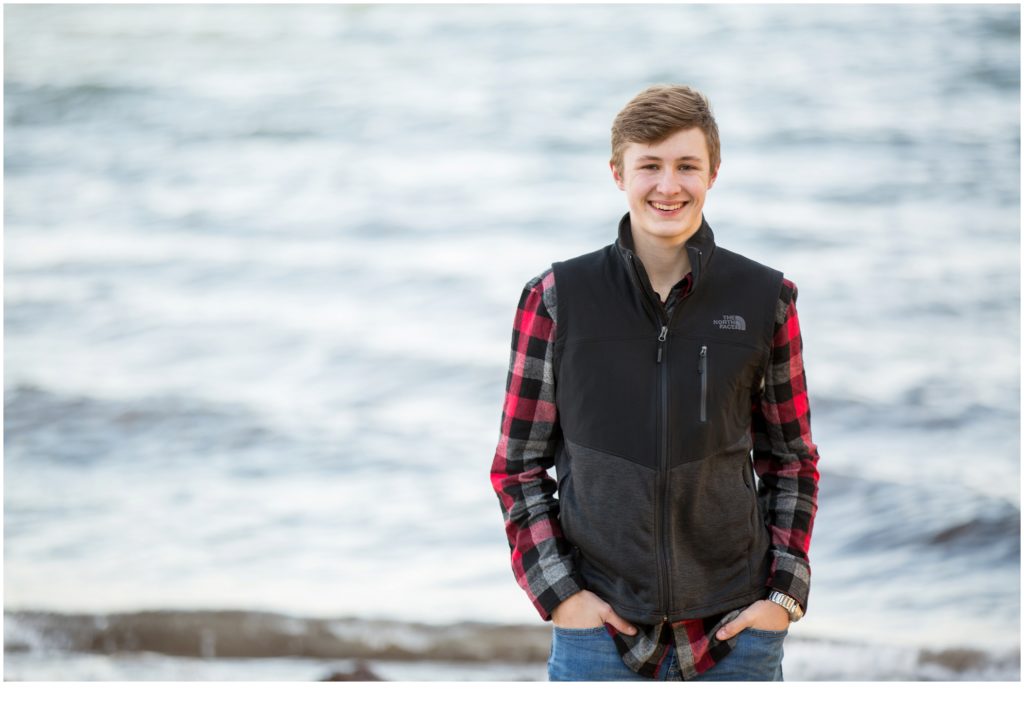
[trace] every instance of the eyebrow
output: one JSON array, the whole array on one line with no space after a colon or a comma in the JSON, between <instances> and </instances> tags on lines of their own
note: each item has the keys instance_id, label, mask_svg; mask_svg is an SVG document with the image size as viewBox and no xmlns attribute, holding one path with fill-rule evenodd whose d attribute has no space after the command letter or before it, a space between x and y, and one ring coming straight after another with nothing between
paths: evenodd
<instances>
[{"instance_id":1,"label":"eyebrow","mask_svg":"<svg viewBox=\"0 0 1024 701\"><path fill-rule=\"evenodd\" d=\"M693 161L698 163L702 163L702 159L696 156L687 155L673 160L684 161ZM656 161L660 162L664 160L659 157L652 155L642 155L644 156L639 156L637 160L642 161L646 160L649 161Z\"/></svg>"}]
</instances>

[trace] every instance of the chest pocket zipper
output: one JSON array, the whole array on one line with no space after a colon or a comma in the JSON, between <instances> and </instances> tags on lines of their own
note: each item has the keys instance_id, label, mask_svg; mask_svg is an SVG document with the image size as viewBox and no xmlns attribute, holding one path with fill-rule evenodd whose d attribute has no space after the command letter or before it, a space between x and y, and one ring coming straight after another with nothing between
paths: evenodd
<instances>
[{"instance_id":1,"label":"chest pocket zipper","mask_svg":"<svg viewBox=\"0 0 1024 701\"><path fill-rule=\"evenodd\" d=\"M707 386L708 382L707 373L707 346L702 344L700 351L698 369L700 377L700 422L707 422Z\"/></svg>"}]
</instances>

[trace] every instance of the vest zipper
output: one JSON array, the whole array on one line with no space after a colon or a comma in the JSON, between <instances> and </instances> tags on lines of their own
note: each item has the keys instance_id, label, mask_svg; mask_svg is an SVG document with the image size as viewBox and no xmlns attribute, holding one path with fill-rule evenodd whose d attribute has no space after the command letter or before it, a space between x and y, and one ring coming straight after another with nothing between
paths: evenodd
<instances>
[{"instance_id":1,"label":"vest zipper","mask_svg":"<svg viewBox=\"0 0 1024 701\"><path fill-rule=\"evenodd\" d=\"M707 422L706 412L707 390L707 345L701 345L698 368L698 372L700 376L700 385L701 389L700 402L700 422Z\"/></svg>"},{"instance_id":2,"label":"vest zipper","mask_svg":"<svg viewBox=\"0 0 1024 701\"><path fill-rule=\"evenodd\" d=\"M656 486L657 494L655 523L658 563L659 604L662 608L662 620L667 622L672 609L671 590L669 581L670 553L666 545L667 535L669 528L669 511L667 505L667 485L669 465L668 448L668 363L663 361L666 354L667 339L671 318L664 310L659 300L655 305L642 284L633 256L629 256L638 283L642 290L641 297L660 325L656 362L660 367L660 399L659 412L661 440L660 453L660 469L657 474ZM698 248L698 272L701 266L700 250Z\"/></svg>"},{"instance_id":3,"label":"vest zipper","mask_svg":"<svg viewBox=\"0 0 1024 701\"><path fill-rule=\"evenodd\" d=\"M668 445L667 409L668 405L667 391L668 387L668 363L664 361L666 344L671 319L660 305L653 305L645 291L641 297L649 307L660 325L656 361L659 366L659 419L661 436L660 459L661 466L656 476L655 533L658 567L658 582L659 596L658 601L663 613L663 621L668 621L668 613L672 608L665 603L670 597L668 578L669 569L667 549L664 543L667 531L668 511L665 503L667 499Z\"/></svg>"},{"instance_id":4,"label":"vest zipper","mask_svg":"<svg viewBox=\"0 0 1024 701\"><path fill-rule=\"evenodd\" d=\"M656 530L661 531L656 535L658 547L660 603L662 607L664 621L668 621L668 615L671 610L671 592L668 574L670 554L665 544L669 527L669 511L667 507L667 486L669 462L668 455L668 363L661 363L660 372L660 430L661 436L660 457L661 468L658 473L657 487L658 497L658 513L656 517ZM667 341L668 323L662 326L659 338L659 362L661 362L662 353Z\"/></svg>"}]
</instances>

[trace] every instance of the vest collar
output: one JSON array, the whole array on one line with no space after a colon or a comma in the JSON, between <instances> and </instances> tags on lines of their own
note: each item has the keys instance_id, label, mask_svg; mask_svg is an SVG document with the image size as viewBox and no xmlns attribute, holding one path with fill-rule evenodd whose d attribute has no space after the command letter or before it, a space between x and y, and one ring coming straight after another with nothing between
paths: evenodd
<instances>
[{"instance_id":1,"label":"vest collar","mask_svg":"<svg viewBox=\"0 0 1024 701\"><path fill-rule=\"evenodd\" d=\"M643 289L655 299L659 299L652 287L642 262L636 254L631 228L629 212L620 219L616 247L631 273L631 278ZM701 225L685 244L689 257L693 279L691 290L695 290L699 282L702 273L709 263L715 248L713 232L703 215Z\"/></svg>"}]
</instances>

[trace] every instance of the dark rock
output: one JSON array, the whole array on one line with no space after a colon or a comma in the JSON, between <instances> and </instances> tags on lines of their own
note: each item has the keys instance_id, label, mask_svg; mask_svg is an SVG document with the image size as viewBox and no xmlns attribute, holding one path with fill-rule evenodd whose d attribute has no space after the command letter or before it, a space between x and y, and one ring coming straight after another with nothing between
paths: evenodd
<instances>
[{"instance_id":1,"label":"dark rock","mask_svg":"<svg viewBox=\"0 0 1024 701\"><path fill-rule=\"evenodd\" d=\"M363 661L358 661L352 672L334 672L327 677L320 681L384 681L381 677L377 676Z\"/></svg>"}]
</instances>

